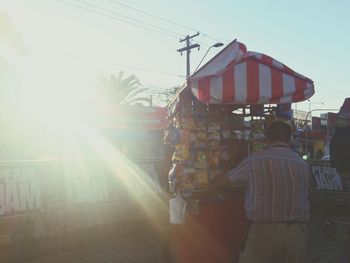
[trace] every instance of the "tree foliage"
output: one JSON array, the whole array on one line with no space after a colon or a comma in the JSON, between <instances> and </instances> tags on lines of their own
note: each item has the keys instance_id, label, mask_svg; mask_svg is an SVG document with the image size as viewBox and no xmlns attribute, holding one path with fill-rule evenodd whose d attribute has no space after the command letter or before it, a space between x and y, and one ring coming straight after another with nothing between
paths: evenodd
<instances>
[{"instance_id":1,"label":"tree foliage","mask_svg":"<svg viewBox=\"0 0 350 263\"><path fill-rule=\"evenodd\" d=\"M110 76L102 75L98 78L100 91L104 97L108 99L111 102L115 104L128 104L132 105L138 102L145 102L150 104L150 99L145 97L140 96L141 93L146 91L147 89L142 87L141 83L135 75L131 75L127 77L124 77L124 73L122 70L118 75L112 74Z\"/></svg>"}]
</instances>

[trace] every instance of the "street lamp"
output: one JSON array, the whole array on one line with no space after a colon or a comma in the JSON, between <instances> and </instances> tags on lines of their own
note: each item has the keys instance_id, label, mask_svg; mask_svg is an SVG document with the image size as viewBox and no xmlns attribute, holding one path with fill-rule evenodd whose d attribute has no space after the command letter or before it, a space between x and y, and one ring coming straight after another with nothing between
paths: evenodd
<instances>
[{"instance_id":1,"label":"street lamp","mask_svg":"<svg viewBox=\"0 0 350 263\"><path fill-rule=\"evenodd\" d=\"M311 103L311 101L312 100L308 99L309 105L309 112L311 112L311 105L324 105L324 103L322 102L317 102Z\"/></svg>"},{"instance_id":2,"label":"street lamp","mask_svg":"<svg viewBox=\"0 0 350 263\"><path fill-rule=\"evenodd\" d=\"M194 71L194 73L195 73L203 61L204 59L207 55L210 50L210 49L214 47L215 48L223 46L224 44L220 42L216 43L208 48L208 49L205 54L202 58L198 65Z\"/></svg>"}]
</instances>

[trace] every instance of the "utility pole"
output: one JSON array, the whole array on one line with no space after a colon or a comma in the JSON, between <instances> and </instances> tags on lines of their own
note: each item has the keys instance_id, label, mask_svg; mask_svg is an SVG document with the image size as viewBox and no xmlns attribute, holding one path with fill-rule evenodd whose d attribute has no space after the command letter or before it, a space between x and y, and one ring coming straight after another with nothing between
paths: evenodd
<instances>
[{"instance_id":1,"label":"utility pole","mask_svg":"<svg viewBox=\"0 0 350 263\"><path fill-rule=\"evenodd\" d=\"M176 51L180 52L182 56L182 52L185 51L186 51L186 77L189 77L190 75L190 57L191 49L196 48L198 48L199 50L200 45L198 44L194 44L190 45L190 39L191 39L199 35L199 32L197 32L197 33L191 36L187 35L184 39L180 39L180 43L184 41L186 41L186 46Z\"/></svg>"}]
</instances>

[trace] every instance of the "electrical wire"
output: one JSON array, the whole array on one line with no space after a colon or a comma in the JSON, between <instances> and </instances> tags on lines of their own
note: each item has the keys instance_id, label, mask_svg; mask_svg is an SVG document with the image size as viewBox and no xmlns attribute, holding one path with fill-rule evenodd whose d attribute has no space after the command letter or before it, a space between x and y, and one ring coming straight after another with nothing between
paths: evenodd
<instances>
[{"instance_id":1,"label":"electrical wire","mask_svg":"<svg viewBox=\"0 0 350 263\"><path fill-rule=\"evenodd\" d=\"M204 36L208 38L216 41L217 40L221 40L230 41L224 38L218 38L205 33L198 30L194 28L178 23L173 21L145 11L138 9L122 3L118 1L114 0L108 0L113 3L124 7L138 12L149 16L160 20L164 22L188 29L193 31L198 32Z\"/></svg>"},{"instance_id":2,"label":"electrical wire","mask_svg":"<svg viewBox=\"0 0 350 263\"><path fill-rule=\"evenodd\" d=\"M144 92L152 94L156 94L169 96L173 95L169 92L155 91L147 89L144 91Z\"/></svg>"},{"instance_id":3,"label":"electrical wire","mask_svg":"<svg viewBox=\"0 0 350 263\"><path fill-rule=\"evenodd\" d=\"M318 82L314 82L316 85L320 87L320 89L321 89L329 93L334 95L334 92L337 93L342 96L349 96L350 94L348 93L347 93L340 91L332 89L331 89L325 85L322 84Z\"/></svg>"},{"instance_id":4,"label":"electrical wire","mask_svg":"<svg viewBox=\"0 0 350 263\"><path fill-rule=\"evenodd\" d=\"M153 24L145 22L139 19L134 18L129 16L126 16L124 15L109 9L92 4L82 0L75 0L83 4L91 7L101 11L108 12L110 13L126 19L128 19L137 23L143 24L143 25L147 26L152 27L165 32L172 35L176 36L177 38L181 38L182 36L183 35L179 33ZM212 45L205 44L202 39L199 43L202 46L206 47L210 47ZM207 36L207 34L201 32L201 36ZM215 38L211 38L214 39L215 41ZM190 29L193 30L195 29Z\"/></svg>"},{"instance_id":5,"label":"electrical wire","mask_svg":"<svg viewBox=\"0 0 350 263\"><path fill-rule=\"evenodd\" d=\"M149 90L155 91L170 92L173 90L171 88L167 88L159 86L150 86L146 84L143 84L141 85Z\"/></svg>"},{"instance_id":6,"label":"electrical wire","mask_svg":"<svg viewBox=\"0 0 350 263\"><path fill-rule=\"evenodd\" d=\"M96 14L107 17L108 18L125 23L151 31L164 35L174 38L178 39L179 37L175 35L165 32L156 30L145 26L121 19L114 16L113 16L100 12L84 7L73 3L62 0L56 0L64 4L72 6L76 8L84 10L88 12Z\"/></svg>"},{"instance_id":7,"label":"electrical wire","mask_svg":"<svg viewBox=\"0 0 350 263\"><path fill-rule=\"evenodd\" d=\"M171 76L181 78L187 78L183 75L168 72L160 71L157 70L140 67L129 65L123 64L119 64L112 62L106 61L102 59L91 57L84 57L66 52L56 51L58 50L52 50L55 52L60 54L55 54L51 52L47 54L55 56L59 56L63 55L70 59L76 59L88 61L94 61L105 64L113 65L121 67L128 68L141 71L154 73L158 74Z\"/></svg>"},{"instance_id":8,"label":"electrical wire","mask_svg":"<svg viewBox=\"0 0 350 263\"><path fill-rule=\"evenodd\" d=\"M144 93L146 93L158 95L170 96L173 94L169 93L161 92L153 91L145 90Z\"/></svg>"},{"instance_id":9,"label":"electrical wire","mask_svg":"<svg viewBox=\"0 0 350 263\"><path fill-rule=\"evenodd\" d=\"M115 20L135 26L161 34L178 39L182 37L180 33L161 27L145 22L141 20L137 19L121 14L109 9L92 4L82 0L74 0L86 6L88 6L94 9L91 9L85 7L74 3L63 0L56 0L64 4L72 6L76 8L96 14L104 16L111 19ZM209 47L212 45L207 45L201 40L199 44L204 47ZM146 12L144 12L148 15L157 17L159 20L163 18L156 16ZM162 19L169 23L178 24L176 23L166 19ZM117 17L103 13L108 12L119 17ZM119 18L120 17L134 21L132 22ZM201 31L201 35L208 36L208 35L202 32ZM99 11L93 10L95 9L99 10L103 12L97 12ZM127 8L136 9L129 6ZM137 9L137 11L142 12L142 10ZM124 5L122 4L118 2L118 4ZM191 30L195 30L189 27ZM218 39L217 37L212 39Z\"/></svg>"},{"instance_id":10,"label":"electrical wire","mask_svg":"<svg viewBox=\"0 0 350 263\"><path fill-rule=\"evenodd\" d=\"M121 14L109 9L98 6L87 2L82 0L75 0L77 1L88 6L95 8L102 11L108 12L112 14L116 15L120 17L125 18L130 20L147 26L156 28L157 29L174 35L179 37L179 39L182 35L177 32L160 27L143 21L138 19Z\"/></svg>"}]
</instances>

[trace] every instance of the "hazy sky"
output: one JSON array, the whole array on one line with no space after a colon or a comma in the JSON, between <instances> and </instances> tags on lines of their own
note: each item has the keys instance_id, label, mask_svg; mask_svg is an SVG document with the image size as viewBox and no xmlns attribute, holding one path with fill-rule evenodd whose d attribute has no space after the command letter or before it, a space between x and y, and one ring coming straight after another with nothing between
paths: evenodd
<instances>
[{"instance_id":1,"label":"hazy sky","mask_svg":"<svg viewBox=\"0 0 350 263\"><path fill-rule=\"evenodd\" d=\"M24 58L20 58L25 81L29 85L55 86L73 89L78 86L82 89L96 80L98 75L116 73L123 70L128 74L136 74L144 85L160 89L180 85L184 82L185 68L185 56L181 56L176 50L184 46L179 41L179 37L194 33L198 30L203 33L192 41L202 45L200 51L193 50L191 56L191 66L193 71L209 46L219 41L226 43L236 38L247 46L248 50L265 53L286 64L296 71L314 80L316 92L311 99L311 106L308 102L298 103L298 109L319 108L339 108L345 97L350 97L349 85L350 37L348 31L350 23L350 1L242 1L225 0L207 1L188 1L183 0L171 1L150 0L146 1L128 0L9 0L0 5L0 12L5 12L21 35L28 54ZM208 55L208 59L221 49L212 48ZM162 18L163 20L141 13L138 9ZM165 23L164 19L172 21Z\"/></svg>"}]
</instances>

